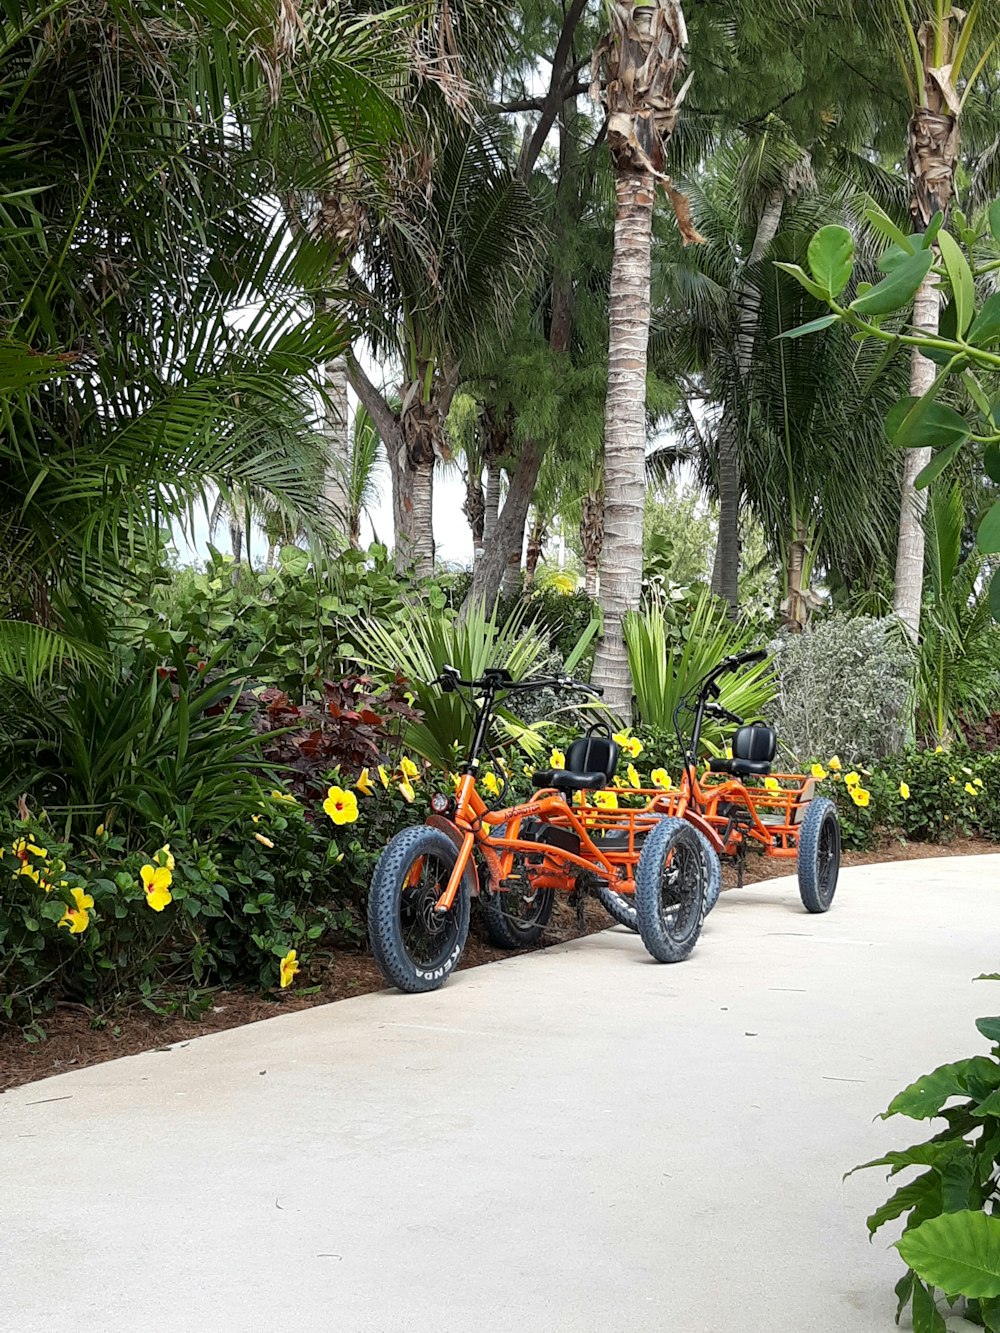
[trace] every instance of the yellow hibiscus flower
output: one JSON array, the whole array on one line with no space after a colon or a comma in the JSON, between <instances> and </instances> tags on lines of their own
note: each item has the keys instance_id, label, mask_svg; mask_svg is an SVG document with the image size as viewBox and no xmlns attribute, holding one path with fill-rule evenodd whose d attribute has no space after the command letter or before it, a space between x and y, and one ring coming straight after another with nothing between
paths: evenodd
<instances>
[{"instance_id":1,"label":"yellow hibiscus flower","mask_svg":"<svg viewBox=\"0 0 1000 1333\"><path fill-rule=\"evenodd\" d=\"M383 788L387 789L390 782L390 776L385 766L379 764L377 771Z\"/></svg>"},{"instance_id":2,"label":"yellow hibiscus flower","mask_svg":"<svg viewBox=\"0 0 1000 1333\"><path fill-rule=\"evenodd\" d=\"M79 934L84 932L89 924L89 909L94 907L94 899L81 888L74 888L70 891L74 901L74 906L67 908L65 913L58 923L59 926L67 926L71 934Z\"/></svg>"},{"instance_id":3,"label":"yellow hibiscus flower","mask_svg":"<svg viewBox=\"0 0 1000 1333\"><path fill-rule=\"evenodd\" d=\"M300 969L297 959L297 951L292 949L281 959L280 968L280 984L282 989L288 988L292 983L294 978Z\"/></svg>"},{"instance_id":4,"label":"yellow hibiscus flower","mask_svg":"<svg viewBox=\"0 0 1000 1333\"><path fill-rule=\"evenodd\" d=\"M614 791L597 791L593 797L593 803L596 808L608 811L613 811L618 809L618 798Z\"/></svg>"},{"instance_id":5,"label":"yellow hibiscus flower","mask_svg":"<svg viewBox=\"0 0 1000 1333\"><path fill-rule=\"evenodd\" d=\"M909 786L905 781L901 781L899 788L899 794L903 800L909 800L911 794Z\"/></svg>"},{"instance_id":6,"label":"yellow hibiscus flower","mask_svg":"<svg viewBox=\"0 0 1000 1333\"><path fill-rule=\"evenodd\" d=\"M935 747L934 754L941 754L945 753L944 747L940 744Z\"/></svg>"},{"instance_id":7,"label":"yellow hibiscus flower","mask_svg":"<svg viewBox=\"0 0 1000 1333\"><path fill-rule=\"evenodd\" d=\"M633 788L638 789L642 788L642 781L637 769L633 763L629 763L626 770L628 781Z\"/></svg>"},{"instance_id":8,"label":"yellow hibiscus flower","mask_svg":"<svg viewBox=\"0 0 1000 1333\"><path fill-rule=\"evenodd\" d=\"M357 798L353 791L346 791L339 787L331 787L323 804L324 811L335 825L340 826L355 823L359 814Z\"/></svg>"},{"instance_id":9,"label":"yellow hibiscus flower","mask_svg":"<svg viewBox=\"0 0 1000 1333\"><path fill-rule=\"evenodd\" d=\"M836 755L831 757L827 766L830 771L835 772L840 772L842 768L842 764L839 756Z\"/></svg>"},{"instance_id":10,"label":"yellow hibiscus flower","mask_svg":"<svg viewBox=\"0 0 1000 1333\"><path fill-rule=\"evenodd\" d=\"M859 785L860 784L856 784L851 787L851 797L857 807L862 808L867 808L870 803L871 796L870 792Z\"/></svg>"},{"instance_id":11,"label":"yellow hibiscus flower","mask_svg":"<svg viewBox=\"0 0 1000 1333\"><path fill-rule=\"evenodd\" d=\"M164 865L169 871L173 872L175 868L175 859L171 851L169 844L165 844L156 855L156 859L159 864Z\"/></svg>"},{"instance_id":12,"label":"yellow hibiscus flower","mask_svg":"<svg viewBox=\"0 0 1000 1333\"><path fill-rule=\"evenodd\" d=\"M398 789L406 801L411 805L415 799L415 791L411 782L407 779L403 779L398 785Z\"/></svg>"},{"instance_id":13,"label":"yellow hibiscus flower","mask_svg":"<svg viewBox=\"0 0 1000 1333\"><path fill-rule=\"evenodd\" d=\"M275 789L271 791L270 795L273 800L297 805L299 801L292 795Z\"/></svg>"},{"instance_id":14,"label":"yellow hibiscus flower","mask_svg":"<svg viewBox=\"0 0 1000 1333\"><path fill-rule=\"evenodd\" d=\"M551 750L550 759L550 767L553 769L565 769L565 755L563 751L557 748Z\"/></svg>"},{"instance_id":15,"label":"yellow hibiscus flower","mask_svg":"<svg viewBox=\"0 0 1000 1333\"><path fill-rule=\"evenodd\" d=\"M636 737L632 736L625 732L614 734L614 741L633 759L637 758L643 751L644 747L642 742Z\"/></svg>"},{"instance_id":16,"label":"yellow hibiscus flower","mask_svg":"<svg viewBox=\"0 0 1000 1333\"><path fill-rule=\"evenodd\" d=\"M400 762L400 770L405 779L412 781L418 779L420 775L420 770L417 764L407 756L403 756Z\"/></svg>"},{"instance_id":17,"label":"yellow hibiscus flower","mask_svg":"<svg viewBox=\"0 0 1000 1333\"><path fill-rule=\"evenodd\" d=\"M978 789L974 786L972 782L966 782L964 789L970 796L975 797L979 795Z\"/></svg>"},{"instance_id":18,"label":"yellow hibiscus flower","mask_svg":"<svg viewBox=\"0 0 1000 1333\"><path fill-rule=\"evenodd\" d=\"M777 792L781 790L779 782L774 778L769 776L765 778L765 781L764 785L766 790L772 792Z\"/></svg>"},{"instance_id":19,"label":"yellow hibiscus flower","mask_svg":"<svg viewBox=\"0 0 1000 1333\"><path fill-rule=\"evenodd\" d=\"M147 897L147 902L151 909L157 912L162 912L172 901L172 895L169 891L172 880L172 872L168 867L146 864L141 867L140 874L142 885Z\"/></svg>"},{"instance_id":20,"label":"yellow hibiscus flower","mask_svg":"<svg viewBox=\"0 0 1000 1333\"><path fill-rule=\"evenodd\" d=\"M984 785L982 778L974 778L974 784L978 789L983 789Z\"/></svg>"},{"instance_id":21,"label":"yellow hibiscus flower","mask_svg":"<svg viewBox=\"0 0 1000 1333\"><path fill-rule=\"evenodd\" d=\"M818 781L824 781L829 775L826 769L820 763L814 763L811 768L811 776Z\"/></svg>"},{"instance_id":22,"label":"yellow hibiscus flower","mask_svg":"<svg viewBox=\"0 0 1000 1333\"><path fill-rule=\"evenodd\" d=\"M369 767L363 768L355 785L357 789L365 796L369 796L373 795L375 789L371 780Z\"/></svg>"},{"instance_id":23,"label":"yellow hibiscus flower","mask_svg":"<svg viewBox=\"0 0 1000 1333\"><path fill-rule=\"evenodd\" d=\"M846 774L844 780L849 789L861 785L861 775L855 771L853 771Z\"/></svg>"},{"instance_id":24,"label":"yellow hibiscus flower","mask_svg":"<svg viewBox=\"0 0 1000 1333\"><path fill-rule=\"evenodd\" d=\"M654 786L665 791L671 790L673 785L671 777L664 768L657 768L651 772L651 780Z\"/></svg>"},{"instance_id":25,"label":"yellow hibiscus flower","mask_svg":"<svg viewBox=\"0 0 1000 1333\"><path fill-rule=\"evenodd\" d=\"M489 794L493 796L499 796L501 791L501 786L499 780L493 772L489 771L484 774L482 779L483 785Z\"/></svg>"}]
</instances>

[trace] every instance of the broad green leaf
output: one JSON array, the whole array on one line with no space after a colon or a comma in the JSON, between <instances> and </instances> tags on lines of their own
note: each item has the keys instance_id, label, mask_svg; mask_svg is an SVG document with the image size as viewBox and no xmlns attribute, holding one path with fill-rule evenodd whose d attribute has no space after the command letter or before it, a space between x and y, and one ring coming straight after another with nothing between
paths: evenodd
<instances>
[{"instance_id":1,"label":"broad green leaf","mask_svg":"<svg viewBox=\"0 0 1000 1333\"><path fill-rule=\"evenodd\" d=\"M919 490L925 489L933 483L944 471L962 448L964 444L964 440L958 440L936 454L932 460L918 475L914 482L915 488Z\"/></svg>"},{"instance_id":2,"label":"broad green leaf","mask_svg":"<svg viewBox=\"0 0 1000 1333\"><path fill-rule=\"evenodd\" d=\"M809 266L813 277L830 298L834 299L841 294L850 280L854 265L855 247L852 233L842 226L830 225L821 229L810 241L808 249Z\"/></svg>"},{"instance_id":3,"label":"broad green leaf","mask_svg":"<svg viewBox=\"0 0 1000 1333\"><path fill-rule=\"evenodd\" d=\"M916 247L915 242L917 238L905 235L880 206L873 202L864 209L864 216L873 228L889 242L902 248L910 254L915 253Z\"/></svg>"},{"instance_id":4,"label":"broad green leaf","mask_svg":"<svg viewBox=\"0 0 1000 1333\"><path fill-rule=\"evenodd\" d=\"M986 1039L995 1044L1000 1044L1000 1017L994 1016L981 1018L976 1021L977 1029Z\"/></svg>"},{"instance_id":5,"label":"broad green leaf","mask_svg":"<svg viewBox=\"0 0 1000 1333\"><path fill-rule=\"evenodd\" d=\"M911 1311L912 1317L913 1333L944 1333L946 1326L944 1319L937 1307L932 1293L919 1281L915 1281L913 1286Z\"/></svg>"},{"instance_id":6,"label":"broad green leaf","mask_svg":"<svg viewBox=\"0 0 1000 1333\"><path fill-rule=\"evenodd\" d=\"M1000 1217L991 1217L980 1211L965 1210L929 1219L920 1226L901 1237L896 1246L905 1262L926 1282L952 1296L962 1295L976 1299L1000 1297Z\"/></svg>"},{"instance_id":7,"label":"broad green leaf","mask_svg":"<svg viewBox=\"0 0 1000 1333\"><path fill-rule=\"evenodd\" d=\"M973 1114L980 1117L1000 1117L1000 1090L995 1090L978 1103L973 1109Z\"/></svg>"},{"instance_id":8,"label":"broad green leaf","mask_svg":"<svg viewBox=\"0 0 1000 1333\"><path fill-rule=\"evenodd\" d=\"M975 283L972 271L964 253L958 243L947 231L941 231L938 241L952 288L956 309L958 336L964 336L974 316L975 310Z\"/></svg>"},{"instance_id":9,"label":"broad green leaf","mask_svg":"<svg viewBox=\"0 0 1000 1333\"><path fill-rule=\"evenodd\" d=\"M279 553L279 561L283 570L293 577L301 577L306 573L309 567L309 557L306 552L295 546L284 546Z\"/></svg>"},{"instance_id":10,"label":"broad green leaf","mask_svg":"<svg viewBox=\"0 0 1000 1333\"><path fill-rule=\"evenodd\" d=\"M954 1097L965 1097L969 1096L968 1077L973 1073L992 1087L1000 1086L1000 1065L986 1056L976 1057L944 1065L917 1080L895 1097L881 1118L885 1119L898 1113L917 1120L936 1117L946 1102Z\"/></svg>"},{"instance_id":11,"label":"broad green leaf","mask_svg":"<svg viewBox=\"0 0 1000 1333\"><path fill-rule=\"evenodd\" d=\"M778 262L775 266L793 277L812 295L825 304L829 303L828 295L825 289L811 279L799 265Z\"/></svg>"},{"instance_id":12,"label":"broad green leaf","mask_svg":"<svg viewBox=\"0 0 1000 1333\"><path fill-rule=\"evenodd\" d=\"M917 238L921 247L925 249L931 249L935 244L942 229L944 221L944 212L939 210L931 220L925 232Z\"/></svg>"},{"instance_id":13,"label":"broad green leaf","mask_svg":"<svg viewBox=\"0 0 1000 1333\"><path fill-rule=\"evenodd\" d=\"M912 404L904 416L899 410L900 404L894 405L886 419L886 434L899 448L941 448L956 443L963 444L971 435L971 428L961 415L949 406L926 396Z\"/></svg>"},{"instance_id":14,"label":"broad green leaf","mask_svg":"<svg viewBox=\"0 0 1000 1333\"><path fill-rule=\"evenodd\" d=\"M935 261L933 252L921 251L900 265L887 277L868 292L854 301L848 309L861 316L886 315L909 306Z\"/></svg>"},{"instance_id":15,"label":"broad green leaf","mask_svg":"<svg viewBox=\"0 0 1000 1333\"><path fill-rule=\"evenodd\" d=\"M968 333L967 340L971 345L979 347L988 347L1000 340L1000 293L994 293L984 304Z\"/></svg>"},{"instance_id":16,"label":"broad green leaf","mask_svg":"<svg viewBox=\"0 0 1000 1333\"><path fill-rule=\"evenodd\" d=\"M987 397L975 375L970 371L966 371L962 375L963 384L975 404L987 421L991 420L992 408Z\"/></svg>"},{"instance_id":17,"label":"broad green leaf","mask_svg":"<svg viewBox=\"0 0 1000 1333\"><path fill-rule=\"evenodd\" d=\"M986 473L995 484L1000 485L1000 445L990 443L984 451L984 464ZM1000 979L999 973L997 979Z\"/></svg>"},{"instance_id":18,"label":"broad green leaf","mask_svg":"<svg viewBox=\"0 0 1000 1333\"><path fill-rule=\"evenodd\" d=\"M903 1311L910 1302L914 1283L914 1277L912 1270L908 1270L895 1286L894 1290L898 1301L895 1321L898 1326Z\"/></svg>"},{"instance_id":19,"label":"broad green leaf","mask_svg":"<svg viewBox=\"0 0 1000 1333\"><path fill-rule=\"evenodd\" d=\"M830 315L821 317L815 320L779 335L779 339L794 340L823 330L838 322L840 317L834 313Z\"/></svg>"},{"instance_id":20,"label":"broad green leaf","mask_svg":"<svg viewBox=\"0 0 1000 1333\"><path fill-rule=\"evenodd\" d=\"M980 525L978 533L978 543L980 551L986 554L993 554L1000 553L1000 502L996 502L987 513Z\"/></svg>"},{"instance_id":21,"label":"broad green leaf","mask_svg":"<svg viewBox=\"0 0 1000 1333\"><path fill-rule=\"evenodd\" d=\"M871 1237L886 1223L897 1218L914 1207L925 1198L928 1193L936 1191L940 1192L940 1178L936 1170L927 1172L901 1187L866 1220Z\"/></svg>"},{"instance_id":22,"label":"broad green leaf","mask_svg":"<svg viewBox=\"0 0 1000 1333\"><path fill-rule=\"evenodd\" d=\"M943 1165L941 1172L942 1211L948 1213L963 1211L971 1206L970 1194L975 1176L973 1159L970 1154L963 1157L956 1157Z\"/></svg>"},{"instance_id":23,"label":"broad green leaf","mask_svg":"<svg viewBox=\"0 0 1000 1333\"><path fill-rule=\"evenodd\" d=\"M890 1167L890 1177L911 1166L931 1166L938 1167L955 1156L967 1152L967 1146L961 1136L946 1140L936 1139L912 1146L904 1150L894 1150L879 1158L860 1165L846 1175L853 1175L856 1171L885 1166Z\"/></svg>"},{"instance_id":24,"label":"broad green leaf","mask_svg":"<svg viewBox=\"0 0 1000 1333\"><path fill-rule=\"evenodd\" d=\"M916 252L912 247L903 248L897 245L892 245L878 259L877 264L880 271L887 275L892 274Z\"/></svg>"},{"instance_id":25,"label":"broad green leaf","mask_svg":"<svg viewBox=\"0 0 1000 1333\"><path fill-rule=\"evenodd\" d=\"M894 442L897 434L916 405L923 400L911 395L898 400L889 410L885 419L885 433L890 442Z\"/></svg>"},{"instance_id":26,"label":"broad green leaf","mask_svg":"<svg viewBox=\"0 0 1000 1333\"><path fill-rule=\"evenodd\" d=\"M989 220L990 228L993 238L1000 243L1000 198L991 205L989 212Z\"/></svg>"}]
</instances>

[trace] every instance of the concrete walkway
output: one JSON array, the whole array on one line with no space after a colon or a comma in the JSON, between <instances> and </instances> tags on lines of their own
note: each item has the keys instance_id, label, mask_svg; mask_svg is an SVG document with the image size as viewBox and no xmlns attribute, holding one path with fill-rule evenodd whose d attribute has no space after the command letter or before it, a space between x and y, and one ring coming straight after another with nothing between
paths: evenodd
<instances>
[{"instance_id":1,"label":"concrete walkway","mask_svg":"<svg viewBox=\"0 0 1000 1333\"><path fill-rule=\"evenodd\" d=\"M1000 855L845 871L831 915L807 917L790 879L723 896L691 961L675 967L652 964L636 938L618 929L543 953L460 974L432 996L371 995L33 1084L0 1098L0 1329L41 1333L269 1333L289 1329L352 1333L853 1333L893 1329L892 1285L902 1270L885 1238L868 1245L864 1216L886 1194L881 1172L841 1179L853 1164L923 1137L920 1124L871 1120L912 1077L977 1049L974 1017L1000 1011L1000 989L971 979L1000 965Z\"/></svg>"}]
</instances>

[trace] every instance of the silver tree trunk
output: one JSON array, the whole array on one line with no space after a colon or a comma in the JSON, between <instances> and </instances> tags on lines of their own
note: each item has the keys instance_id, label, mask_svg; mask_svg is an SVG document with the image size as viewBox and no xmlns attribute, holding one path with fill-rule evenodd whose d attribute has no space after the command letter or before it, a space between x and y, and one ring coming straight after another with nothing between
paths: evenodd
<instances>
[{"instance_id":1,"label":"silver tree trunk","mask_svg":"<svg viewBox=\"0 0 1000 1333\"><path fill-rule=\"evenodd\" d=\"M495 461L489 465L485 496L485 508L482 543L484 550L488 550L496 542L501 500L501 466Z\"/></svg>"},{"instance_id":2,"label":"silver tree trunk","mask_svg":"<svg viewBox=\"0 0 1000 1333\"><path fill-rule=\"evenodd\" d=\"M433 503L434 462L409 463L404 450L393 468L393 498L395 537L395 565L401 572L412 567L417 577L430 577L434 571L435 552L432 525Z\"/></svg>"},{"instance_id":3,"label":"silver tree trunk","mask_svg":"<svg viewBox=\"0 0 1000 1333\"><path fill-rule=\"evenodd\" d=\"M605 493L604 540L600 569L601 601L605 629L596 654L593 680L604 689L605 704L623 720L630 721L632 690L622 626L626 612L639 606L642 588L644 511L645 505L646 388L650 309L652 215L655 185L651 172L619 170L616 179L616 219L609 303L609 360L605 423L604 460Z\"/></svg>"},{"instance_id":4,"label":"silver tree trunk","mask_svg":"<svg viewBox=\"0 0 1000 1333\"><path fill-rule=\"evenodd\" d=\"M324 479L324 496L334 510L336 524L339 530L348 533L351 519L350 511L349 480L351 464L352 444L349 426L348 365L346 356L342 355L327 363L324 374L324 402L323 431L326 443L326 463Z\"/></svg>"},{"instance_id":5,"label":"silver tree trunk","mask_svg":"<svg viewBox=\"0 0 1000 1333\"><path fill-rule=\"evenodd\" d=\"M923 524L927 503L927 492L915 490L914 481L931 460L933 451L927 448L908 450L905 456L896 568L894 608L913 642L919 641L925 558L925 533ZM939 331L940 297L932 274L921 287L914 300L913 323L915 328L931 333ZM911 376L911 393L920 398L933 384L937 371L935 364L915 350L912 357Z\"/></svg>"},{"instance_id":6,"label":"silver tree trunk","mask_svg":"<svg viewBox=\"0 0 1000 1333\"><path fill-rule=\"evenodd\" d=\"M735 412L731 407L720 424L718 442L719 498L719 527L711 590L728 600L733 613L738 609L738 586L740 566L739 526L741 487L738 422ZM756 287L744 276L737 282L734 294L737 306L736 323L736 359L740 384L745 381L751 369L760 316L760 295ZM771 194L764 205L751 251L745 266L750 269L763 259L780 226L785 200L785 189L779 186Z\"/></svg>"}]
</instances>

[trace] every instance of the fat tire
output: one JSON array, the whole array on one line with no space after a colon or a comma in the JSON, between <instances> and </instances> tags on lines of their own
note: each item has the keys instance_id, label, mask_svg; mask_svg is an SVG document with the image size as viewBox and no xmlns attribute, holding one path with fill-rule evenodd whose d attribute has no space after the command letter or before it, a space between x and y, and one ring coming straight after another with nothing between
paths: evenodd
<instances>
[{"instance_id":1,"label":"fat tire","mask_svg":"<svg viewBox=\"0 0 1000 1333\"><path fill-rule=\"evenodd\" d=\"M600 904L616 923L636 933L639 929L634 899L634 895L626 895L620 894L609 888L606 883L596 883L593 888L594 894Z\"/></svg>"},{"instance_id":2,"label":"fat tire","mask_svg":"<svg viewBox=\"0 0 1000 1333\"><path fill-rule=\"evenodd\" d=\"M409 956L400 919L400 908L404 879L417 858L423 855L436 855L446 866L453 868L457 860L457 849L445 834L433 828L418 826L401 831L388 844L377 863L369 891L368 906L368 926L371 951L386 980L406 993L424 993L438 989L458 965L468 936L471 905L469 874L465 876L452 908L457 927L447 958L433 967L424 966Z\"/></svg>"},{"instance_id":3,"label":"fat tire","mask_svg":"<svg viewBox=\"0 0 1000 1333\"><path fill-rule=\"evenodd\" d=\"M830 909L835 895L840 864L841 840L839 817L834 802L826 797L816 797L809 804L798 835L797 873L800 896L807 911L813 914L822 914ZM827 884L822 883L821 846L824 831L830 825L833 831L832 878Z\"/></svg>"},{"instance_id":4,"label":"fat tire","mask_svg":"<svg viewBox=\"0 0 1000 1333\"><path fill-rule=\"evenodd\" d=\"M635 898L639 933L649 953L659 962L672 963L683 961L690 956L699 938L707 909L706 890L709 877L709 860L705 847L705 841L687 821L673 817L666 817L648 835L640 855L635 877ZM694 921L681 936L677 935L662 909L661 884L665 860L677 850L693 855L696 881L691 887L695 897L692 902Z\"/></svg>"}]
</instances>

